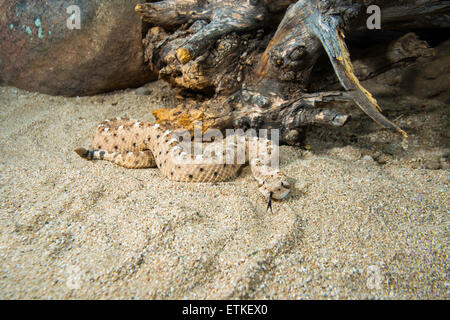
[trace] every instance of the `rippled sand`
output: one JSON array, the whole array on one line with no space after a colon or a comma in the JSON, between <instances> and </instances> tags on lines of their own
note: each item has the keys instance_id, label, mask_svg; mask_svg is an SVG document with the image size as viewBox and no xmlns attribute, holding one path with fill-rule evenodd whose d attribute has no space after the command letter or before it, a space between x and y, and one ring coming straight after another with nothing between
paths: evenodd
<instances>
[{"instance_id":1,"label":"rippled sand","mask_svg":"<svg viewBox=\"0 0 450 320\"><path fill-rule=\"evenodd\" d=\"M87 162L71 151L76 147L89 145L92 131L101 120L117 116L126 116L143 120L152 120L151 109L170 105L172 97L169 89L160 81L149 85L152 95L140 96L129 90L91 97L73 98L55 97L27 92L10 87L0 87L0 201L0 298L101 299L121 298L170 299L307 299L328 298L337 299L360 298L406 299L427 298L448 299L448 258L449 228L448 113L442 103L430 101L425 103L427 113L415 113L411 106L422 107L423 102L409 96L390 104L406 111L396 121L411 134L408 145L371 122L354 107L349 108L355 117L344 129L312 129L306 140L308 150L285 146L281 148L281 168L291 179L293 190L288 199L273 203L273 213L266 212L266 200L258 193L248 166L232 181L215 184L178 183L166 180L157 169L129 170L104 162ZM389 110L389 100L382 103Z\"/></svg>"}]
</instances>

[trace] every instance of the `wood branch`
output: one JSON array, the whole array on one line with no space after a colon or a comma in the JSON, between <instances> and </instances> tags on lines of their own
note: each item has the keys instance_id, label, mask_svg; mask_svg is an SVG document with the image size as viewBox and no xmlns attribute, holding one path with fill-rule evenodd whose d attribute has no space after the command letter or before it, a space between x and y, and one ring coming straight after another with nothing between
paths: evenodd
<instances>
[{"instance_id":1,"label":"wood branch","mask_svg":"<svg viewBox=\"0 0 450 320\"><path fill-rule=\"evenodd\" d=\"M275 35L263 56L257 69L258 73L262 79L276 72L269 72L270 64L270 54L275 50L287 59L294 51L302 58L303 68L302 78L309 77L310 72L318 57L319 44L320 42L327 53L340 82L353 98L354 102L370 117L382 126L407 137L405 132L381 114L381 110L376 101L368 91L362 87L354 72L349 52L345 43L342 27L343 21L342 17L325 13L319 7L317 2L301 0L289 8ZM284 61L276 60L275 65L281 65ZM289 64L287 68L293 68ZM292 26L296 26L293 30Z\"/></svg>"},{"instance_id":2,"label":"wood branch","mask_svg":"<svg viewBox=\"0 0 450 320\"><path fill-rule=\"evenodd\" d=\"M327 125L337 127L343 126L350 116L334 110L320 108L321 103L337 101L348 101L352 99L346 92L324 92L312 94L305 94L296 99L282 99L274 92L267 91L263 93L249 89L244 89L226 98L222 96L207 101L199 105L198 101L191 99L185 100L176 107L154 110L153 114L158 122L174 129L181 128L188 130L193 134L194 123L201 121L203 132L211 128L218 128L222 129L231 128L247 129L251 128L264 129L280 129L280 143L297 144L302 136L302 128L308 125Z\"/></svg>"},{"instance_id":3,"label":"wood branch","mask_svg":"<svg viewBox=\"0 0 450 320\"><path fill-rule=\"evenodd\" d=\"M199 19L211 19L212 7L209 6L205 7L195 1L185 1L167 0L153 3L136 4L135 10L141 17L143 21L149 22L155 25L170 29L181 25L185 23L190 19L198 20Z\"/></svg>"},{"instance_id":4,"label":"wood branch","mask_svg":"<svg viewBox=\"0 0 450 320\"><path fill-rule=\"evenodd\" d=\"M149 64L151 69L159 71L160 77L180 89L194 90L204 94L231 94L239 90L245 82L245 78L252 73L251 69L258 53L263 50L263 45L269 41L262 38L264 34L260 32L239 35L232 33L222 37L211 45L204 54L184 64L176 57L176 53L185 40L206 24L202 21L198 21L185 30L179 30L172 34L168 34L164 29L157 27L151 29L144 40L145 52L145 57Z\"/></svg>"},{"instance_id":5,"label":"wood branch","mask_svg":"<svg viewBox=\"0 0 450 320\"><path fill-rule=\"evenodd\" d=\"M176 51L176 56L183 65L204 53L208 46L220 37L233 32L243 32L253 30L262 26L266 16L266 5L261 1L249 1L245 0L237 1L213 1L202 8L197 5L203 1L200 1L193 6L189 6L189 2L182 1L169 0L155 3L141 4L136 5L136 10L144 20L162 26L173 26L184 23L188 20L206 20L210 22L204 26L190 37L186 39Z\"/></svg>"},{"instance_id":6,"label":"wood branch","mask_svg":"<svg viewBox=\"0 0 450 320\"><path fill-rule=\"evenodd\" d=\"M450 27L450 1L434 0L423 1L419 2L414 0L396 2L385 0L380 3L377 1L381 9L381 16L383 28L387 29L412 28L446 28Z\"/></svg>"}]
</instances>

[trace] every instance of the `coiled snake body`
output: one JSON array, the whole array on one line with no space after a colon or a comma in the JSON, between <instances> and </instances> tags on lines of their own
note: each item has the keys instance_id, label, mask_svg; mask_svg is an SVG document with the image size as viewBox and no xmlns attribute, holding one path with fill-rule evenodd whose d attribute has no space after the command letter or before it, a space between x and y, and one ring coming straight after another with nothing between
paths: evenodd
<instances>
[{"instance_id":1,"label":"coiled snake body","mask_svg":"<svg viewBox=\"0 0 450 320\"><path fill-rule=\"evenodd\" d=\"M174 181L197 182L218 182L227 180L235 176L240 167L246 163L250 164L252 173L259 185L259 190L269 201L269 209L271 199L283 199L289 192L289 185L286 178L278 169L270 165L274 151L278 157L278 146L267 139L245 135L231 135L222 140L207 144L202 153L196 155L185 149L172 131L165 129L158 124L137 121L121 118L102 121L94 133L92 144L93 149L78 148L74 151L82 157L89 160L106 160L128 168L135 168L158 167L167 178ZM240 162L237 156L241 151L245 151L245 158Z\"/></svg>"}]
</instances>

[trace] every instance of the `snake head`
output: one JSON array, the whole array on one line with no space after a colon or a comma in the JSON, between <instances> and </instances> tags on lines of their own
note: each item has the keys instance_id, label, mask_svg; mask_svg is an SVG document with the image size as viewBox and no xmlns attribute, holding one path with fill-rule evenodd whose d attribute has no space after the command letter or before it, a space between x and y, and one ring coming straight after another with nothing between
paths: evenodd
<instances>
[{"instance_id":1,"label":"snake head","mask_svg":"<svg viewBox=\"0 0 450 320\"><path fill-rule=\"evenodd\" d=\"M271 198L279 200L285 198L288 194L290 190L289 188L290 186L286 179L287 178L280 174L264 178L260 185L259 190L267 199L271 196Z\"/></svg>"}]
</instances>

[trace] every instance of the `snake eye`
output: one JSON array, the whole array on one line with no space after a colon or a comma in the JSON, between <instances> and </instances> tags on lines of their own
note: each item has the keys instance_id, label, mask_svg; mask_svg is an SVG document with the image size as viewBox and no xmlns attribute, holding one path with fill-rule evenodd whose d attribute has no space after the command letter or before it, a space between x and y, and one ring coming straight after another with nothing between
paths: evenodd
<instances>
[{"instance_id":1,"label":"snake eye","mask_svg":"<svg viewBox=\"0 0 450 320\"><path fill-rule=\"evenodd\" d=\"M290 186L290 184L289 183L285 181L286 182L281 182L281 186L288 189Z\"/></svg>"}]
</instances>

